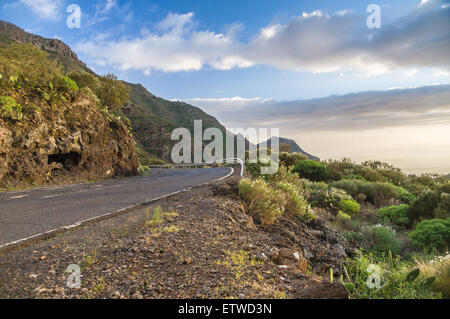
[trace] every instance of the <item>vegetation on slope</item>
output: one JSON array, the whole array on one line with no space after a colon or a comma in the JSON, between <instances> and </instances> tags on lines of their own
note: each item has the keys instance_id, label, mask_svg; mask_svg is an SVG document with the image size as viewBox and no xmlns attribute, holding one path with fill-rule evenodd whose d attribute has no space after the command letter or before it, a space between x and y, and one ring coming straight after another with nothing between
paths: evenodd
<instances>
[{"instance_id":1,"label":"vegetation on slope","mask_svg":"<svg viewBox=\"0 0 450 319\"><path fill-rule=\"evenodd\" d=\"M0 170L1 186L11 185L62 182L110 177L116 175L124 175L137 174L137 160L134 143L128 131L118 118L108 111L108 100L101 101L87 86L80 89L77 83L66 74L56 60L49 58L47 53L29 44L13 43L0 47L0 156L2 160ZM104 87L100 87L97 92L100 96ZM114 92L115 88L110 88L108 92Z\"/></svg>"},{"instance_id":2,"label":"vegetation on slope","mask_svg":"<svg viewBox=\"0 0 450 319\"><path fill-rule=\"evenodd\" d=\"M240 194L250 215L257 215L262 222L273 224L286 209L285 197L275 190L267 190L273 179L289 184L311 209L311 214L329 221L347 240L350 246L361 250L341 266L341 276L335 279L331 270L330 280L339 280L346 286L353 298L449 298L450 266L448 250L450 243L450 181L448 176L426 175L417 176L404 174L401 170L388 164L377 161L369 161L357 164L348 159L340 161L312 161L299 154L281 153L279 172L274 175L259 175L260 167L269 163L261 158L257 163L247 163L249 171L255 180L242 180Z\"/></svg>"}]
</instances>

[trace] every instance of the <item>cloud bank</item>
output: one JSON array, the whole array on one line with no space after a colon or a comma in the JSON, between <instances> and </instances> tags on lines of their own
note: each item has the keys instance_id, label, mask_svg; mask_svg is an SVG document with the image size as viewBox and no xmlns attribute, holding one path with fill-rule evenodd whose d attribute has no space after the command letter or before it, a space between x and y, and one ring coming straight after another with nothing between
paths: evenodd
<instances>
[{"instance_id":1,"label":"cloud bank","mask_svg":"<svg viewBox=\"0 0 450 319\"><path fill-rule=\"evenodd\" d=\"M437 85L406 89L396 89L384 91L372 91L307 100L290 101L262 100L255 98L243 98L239 97L214 99L210 98L197 98L183 101L193 104L214 115L227 126L240 127L274 126L291 131L353 131L415 125L450 124L450 85Z\"/></svg>"},{"instance_id":2,"label":"cloud bank","mask_svg":"<svg viewBox=\"0 0 450 319\"><path fill-rule=\"evenodd\" d=\"M256 98L243 98L239 97L214 99L210 98L205 99L199 98L184 101L200 107L207 112L213 115L228 128L270 127L279 128L281 136L295 139L298 144L307 151L324 159L332 158L337 159L348 157L358 161L378 159L398 166L410 173L436 172L446 174L450 172L450 85L437 85L424 87L355 93L309 100L289 101L263 100Z\"/></svg>"},{"instance_id":3,"label":"cloud bank","mask_svg":"<svg viewBox=\"0 0 450 319\"><path fill-rule=\"evenodd\" d=\"M236 24L223 33L206 30L197 30L193 12L182 14L170 14L151 30L143 30L140 35L112 41L106 39L102 41L85 40L77 44L76 49L96 63L107 64L123 70L141 70L149 74L153 69L168 72L189 71L210 68L221 70L228 70L234 68L246 68L258 64L293 70L317 72L346 71L355 71L367 74L380 74L395 69L407 69L419 67L429 67L436 68L436 72L448 72L450 68L450 9L444 1L430 0L414 7L410 13L395 20L379 29L369 29L366 25L367 15L359 15L344 10L332 13L316 11L295 16L287 24L273 24L265 26L248 42L238 41L238 35L242 25Z\"/></svg>"}]
</instances>

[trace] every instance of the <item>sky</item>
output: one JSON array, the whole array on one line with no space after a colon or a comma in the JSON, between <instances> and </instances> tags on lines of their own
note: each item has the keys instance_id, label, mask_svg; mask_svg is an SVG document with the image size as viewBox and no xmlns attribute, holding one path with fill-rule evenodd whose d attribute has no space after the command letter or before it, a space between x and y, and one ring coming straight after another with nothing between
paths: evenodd
<instances>
[{"instance_id":1,"label":"sky","mask_svg":"<svg viewBox=\"0 0 450 319\"><path fill-rule=\"evenodd\" d=\"M230 0L226 1L201 0L130 1L112 0L0 0L0 19L14 23L29 32L50 38L58 38L72 47L82 61L99 74L113 72L125 81L142 84L155 95L168 99L186 101L217 117L226 127L279 127L281 136L295 139L303 149L324 159L349 157L357 161L376 159L390 162L411 173L435 172L450 173L450 27L450 2L441 0L337 1ZM66 20L72 14L66 10L73 3L81 8L81 28L68 28ZM372 13L367 11L370 4L376 4L380 10L380 28L368 28L367 20Z\"/></svg>"}]
</instances>

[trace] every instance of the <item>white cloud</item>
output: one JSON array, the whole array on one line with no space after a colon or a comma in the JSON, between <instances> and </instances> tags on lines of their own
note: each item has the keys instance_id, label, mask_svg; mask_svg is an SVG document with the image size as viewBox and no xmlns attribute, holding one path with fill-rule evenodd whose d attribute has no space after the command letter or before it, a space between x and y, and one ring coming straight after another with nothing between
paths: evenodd
<instances>
[{"instance_id":1,"label":"white cloud","mask_svg":"<svg viewBox=\"0 0 450 319\"><path fill-rule=\"evenodd\" d=\"M172 13L154 26L154 30L148 30L140 35L109 42L92 40L80 42L76 48L94 61L104 61L122 70L140 70L147 73L151 70L160 70L168 72L199 70L206 67L222 70L229 70L233 68L246 68L258 64L267 65L284 69L314 72L312 73L354 71L368 75L377 75L400 69L407 74L413 74L415 69L424 67L446 69L450 68L450 41L450 10L442 5L443 1L430 0L425 4L413 9L411 13L383 26L378 30L373 30L366 27L366 15L358 15L346 10L337 11L329 15L319 10L293 17L287 24L271 24L264 27L247 43L239 41L237 35L242 28L239 24L233 25L228 31L221 33L208 30L198 30L193 13L178 14Z\"/></svg>"},{"instance_id":2,"label":"white cloud","mask_svg":"<svg viewBox=\"0 0 450 319\"><path fill-rule=\"evenodd\" d=\"M20 0L20 2L30 8L34 12L42 18L53 20L58 20L60 17L61 10L63 2L62 0Z\"/></svg>"},{"instance_id":3,"label":"white cloud","mask_svg":"<svg viewBox=\"0 0 450 319\"><path fill-rule=\"evenodd\" d=\"M86 41L76 44L76 50L92 58L95 62L106 61L111 65L123 70L141 70L149 75L151 69L169 72L199 70L206 66L221 70L227 70L237 67L251 67L252 62L235 53L240 51L234 37L235 27L233 27L225 34L208 31L199 31L193 30L193 13L185 14L170 14L162 21L156 25L157 32L152 32L144 29L139 37L122 39L117 41Z\"/></svg>"},{"instance_id":4,"label":"white cloud","mask_svg":"<svg viewBox=\"0 0 450 319\"><path fill-rule=\"evenodd\" d=\"M103 14L108 12L112 9L117 7L117 5L116 0L106 0L105 2L101 1L97 4L96 9L96 14Z\"/></svg>"}]
</instances>

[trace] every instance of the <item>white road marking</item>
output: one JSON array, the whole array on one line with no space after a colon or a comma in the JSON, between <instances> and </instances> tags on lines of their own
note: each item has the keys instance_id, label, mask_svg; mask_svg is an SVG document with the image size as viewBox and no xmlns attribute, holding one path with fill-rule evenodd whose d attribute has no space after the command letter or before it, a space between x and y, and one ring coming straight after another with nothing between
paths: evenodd
<instances>
[{"instance_id":1,"label":"white road marking","mask_svg":"<svg viewBox=\"0 0 450 319\"><path fill-rule=\"evenodd\" d=\"M62 196L62 194L56 194L54 195L50 195L44 196L41 198L52 198L60 196Z\"/></svg>"},{"instance_id":2,"label":"white road marking","mask_svg":"<svg viewBox=\"0 0 450 319\"><path fill-rule=\"evenodd\" d=\"M10 197L10 199L18 199L23 198L28 196L30 195L20 195L16 196Z\"/></svg>"},{"instance_id":3,"label":"white road marking","mask_svg":"<svg viewBox=\"0 0 450 319\"><path fill-rule=\"evenodd\" d=\"M46 235L50 236L63 230L68 230L84 224L91 221L100 220L127 210L157 201L161 199L169 197L176 194L188 191L193 187L190 187L177 191L152 199L148 199L142 203L133 205L108 213L83 220L70 225L64 226L44 232L11 242L4 244L0 244L0 251L8 246L12 246L16 244L22 243L35 238L45 238L45 234ZM204 185L227 178L234 173L234 169L231 167L230 173L223 177L214 180L210 182L206 182L196 186ZM23 195L19 198L24 197L29 195ZM130 182L126 182L122 184L127 184ZM82 192L89 191L87 190Z\"/></svg>"}]
</instances>

